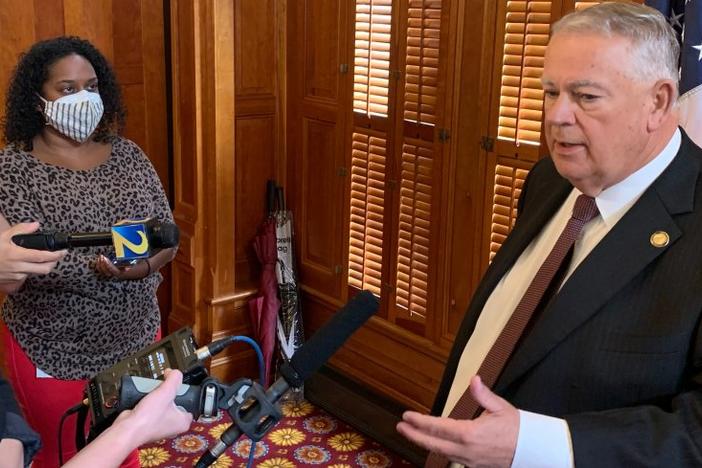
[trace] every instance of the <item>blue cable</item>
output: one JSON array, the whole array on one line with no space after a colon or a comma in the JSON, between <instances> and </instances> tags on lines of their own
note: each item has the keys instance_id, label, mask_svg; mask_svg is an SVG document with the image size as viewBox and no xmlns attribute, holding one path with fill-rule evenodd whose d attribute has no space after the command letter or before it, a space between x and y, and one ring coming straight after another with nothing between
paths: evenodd
<instances>
[{"instance_id":1,"label":"blue cable","mask_svg":"<svg viewBox=\"0 0 702 468\"><path fill-rule=\"evenodd\" d=\"M240 341L249 344L254 350L257 356L259 373L259 379L261 384L263 385L266 370L265 367L262 352L257 342L249 337L245 336L234 336L230 338L232 342Z\"/></svg>"},{"instance_id":2,"label":"blue cable","mask_svg":"<svg viewBox=\"0 0 702 468\"><path fill-rule=\"evenodd\" d=\"M257 342L249 337L245 336L235 336L230 338L232 342L240 341L249 344L254 350L257 356L259 373L259 381L263 384L265 376L266 371L262 353L261 349ZM247 464L247 468L251 468L253 463L255 452L256 442L251 439L251 446L248 460Z\"/></svg>"}]
</instances>

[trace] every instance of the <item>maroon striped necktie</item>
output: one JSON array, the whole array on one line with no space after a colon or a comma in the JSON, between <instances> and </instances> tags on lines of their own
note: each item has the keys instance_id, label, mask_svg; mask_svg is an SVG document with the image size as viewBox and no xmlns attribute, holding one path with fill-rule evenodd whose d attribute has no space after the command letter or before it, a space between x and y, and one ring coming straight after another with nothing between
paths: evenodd
<instances>
[{"instance_id":1,"label":"maroon striped necktie","mask_svg":"<svg viewBox=\"0 0 702 468\"><path fill-rule=\"evenodd\" d=\"M485 358L477 373L481 378L483 383L490 388L493 387L537 307L559 268L573 246L584 225L598 215L598 211L594 198L581 194L576 200L572 215L551 251L537 272L504 328ZM481 408L473 399L467 388L449 415L453 419L474 419L480 412ZM441 455L431 451L425 463L425 468L442 468L448 465L449 460Z\"/></svg>"}]
</instances>

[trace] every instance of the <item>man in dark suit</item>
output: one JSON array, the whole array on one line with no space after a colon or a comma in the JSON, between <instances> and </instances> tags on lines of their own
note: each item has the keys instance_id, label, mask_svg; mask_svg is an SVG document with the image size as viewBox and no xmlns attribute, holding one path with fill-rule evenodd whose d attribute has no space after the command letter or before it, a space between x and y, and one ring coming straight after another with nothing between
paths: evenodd
<instances>
[{"instance_id":1,"label":"man in dark suit","mask_svg":"<svg viewBox=\"0 0 702 468\"><path fill-rule=\"evenodd\" d=\"M614 466L702 467L702 176L702 151L676 126L678 40L663 16L653 9L634 4L608 3L568 15L554 25L546 53L542 80L544 91L544 125L551 158L536 163L522 190L517 223L480 283L457 336L433 409L434 417L407 411L397 431L433 453L427 466L444 466L447 460L469 466L529 467ZM582 227L572 248L536 301L490 388L480 380L492 372L484 362L499 362L497 349L512 318L528 299L542 270L557 247L582 201L595 201L594 218L580 218ZM469 399L484 409L478 416L455 416Z\"/></svg>"}]
</instances>

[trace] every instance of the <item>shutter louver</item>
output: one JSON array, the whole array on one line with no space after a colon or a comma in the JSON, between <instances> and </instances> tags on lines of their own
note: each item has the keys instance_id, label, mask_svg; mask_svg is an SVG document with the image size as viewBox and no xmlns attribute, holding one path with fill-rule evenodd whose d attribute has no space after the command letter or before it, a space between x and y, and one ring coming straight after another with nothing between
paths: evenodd
<instances>
[{"instance_id":1,"label":"shutter louver","mask_svg":"<svg viewBox=\"0 0 702 468\"><path fill-rule=\"evenodd\" d=\"M382 133L357 128L353 135L352 144L352 154L350 214L349 263L349 284L359 289L367 289L380 296L383 247L383 222L385 183L386 141Z\"/></svg>"},{"instance_id":2,"label":"shutter louver","mask_svg":"<svg viewBox=\"0 0 702 468\"><path fill-rule=\"evenodd\" d=\"M600 1L576 1L574 7L576 11L579 11L601 3Z\"/></svg>"},{"instance_id":3,"label":"shutter louver","mask_svg":"<svg viewBox=\"0 0 702 468\"><path fill-rule=\"evenodd\" d=\"M417 140L409 140L403 146L401 170L397 263L396 302L405 312L397 315L416 321L423 321L426 317L429 268L430 218L432 203L433 156L432 144Z\"/></svg>"},{"instance_id":4,"label":"shutter louver","mask_svg":"<svg viewBox=\"0 0 702 468\"><path fill-rule=\"evenodd\" d=\"M355 42L354 71L354 111L362 113L368 116L373 115L387 116L388 108L389 75L391 28L391 9L392 0L356 0Z\"/></svg>"},{"instance_id":5,"label":"shutter louver","mask_svg":"<svg viewBox=\"0 0 702 468\"><path fill-rule=\"evenodd\" d=\"M498 138L512 141L518 145L523 144L539 145L543 104L543 93L540 82L543 66L544 55L549 36L551 12L551 1L508 1L507 6L499 109Z\"/></svg>"},{"instance_id":6,"label":"shutter louver","mask_svg":"<svg viewBox=\"0 0 702 468\"><path fill-rule=\"evenodd\" d=\"M424 335L430 299L429 276L432 241L436 228L431 226L432 188L436 183L435 178L440 171L441 150L436 147L434 127L441 121L441 70L440 66L441 42L442 0L356 0L355 47L353 111L349 264L348 284L351 289L368 289L379 295L386 294L385 309L380 312L390 321L418 335Z\"/></svg>"},{"instance_id":7,"label":"shutter louver","mask_svg":"<svg viewBox=\"0 0 702 468\"><path fill-rule=\"evenodd\" d=\"M510 165L498 163L495 168L494 190L492 207L490 247L489 259L491 260L499 249L514 225L517 214L517 203L525 179L528 173L528 169L521 168Z\"/></svg>"},{"instance_id":8,"label":"shutter louver","mask_svg":"<svg viewBox=\"0 0 702 468\"><path fill-rule=\"evenodd\" d=\"M404 120L426 124L435 125L439 61L440 30L441 12L441 0L409 0L407 32L406 66L405 73Z\"/></svg>"}]
</instances>

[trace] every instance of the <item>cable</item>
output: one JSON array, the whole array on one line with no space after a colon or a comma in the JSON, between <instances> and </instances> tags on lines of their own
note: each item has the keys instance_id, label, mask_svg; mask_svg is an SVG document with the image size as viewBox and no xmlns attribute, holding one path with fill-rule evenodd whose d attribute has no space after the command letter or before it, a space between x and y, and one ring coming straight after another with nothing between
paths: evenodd
<instances>
[{"instance_id":1,"label":"cable","mask_svg":"<svg viewBox=\"0 0 702 468\"><path fill-rule=\"evenodd\" d=\"M265 366L262 352L258 343L254 340L246 336L228 336L196 350L197 356L201 361L217 354L235 342L239 341L249 344L254 350L257 356L259 375L259 381L263 384L265 380L265 376L268 370ZM252 468L255 454L256 445L256 441L251 440L250 452L247 464L247 468ZM209 466L214 460L212 460L205 466Z\"/></svg>"},{"instance_id":2,"label":"cable","mask_svg":"<svg viewBox=\"0 0 702 468\"><path fill-rule=\"evenodd\" d=\"M58 446L59 466L64 464L63 460L62 439L62 431L64 422L66 418L72 414L76 413L82 409L86 405L84 400L78 404L68 409L61 417L59 425L58 436Z\"/></svg>"},{"instance_id":3,"label":"cable","mask_svg":"<svg viewBox=\"0 0 702 468\"><path fill-rule=\"evenodd\" d=\"M251 447L249 456L247 464L247 468L251 468L252 466L255 454L255 450L256 442L252 440L251 441Z\"/></svg>"},{"instance_id":4,"label":"cable","mask_svg":"<svg viewBox=\"0 0 702 468\"><path fill-rule=\"evenodd\" d=\"M233 336L233 342L239 341L248 343L254 350L257 356L259 372L259 381L263 384L265 380L265 376L268 371L265 367L263 355L259 345L256 341L248 337L244 336Z\"/></svg>"},{"instance_id":5,"label":"cable","mask_svg":"<svg viewBox=\"0 0 702 468\"><path fill-rule=\"evenodd\" d=\"M264 382L267 369L265 368L262 351L256 341L246 336L227 336L211 343L196 350L195 352L199 360L204 360L219 353L232 344L238 341L247 343L253 348L257 356L259 372L259 379L262 384Z\"/></svg>"},{"instance_id":6,"label":"cable","mask_svg":"<svg viewBox=\"0 0 702 468\"><path fill-rule=\"evenodd\" d=\"M238 341L247 343L253 348L257 356L259 373L259 381L263 384L267 370L265 366L261 349L256 341L246 336L230 336L217 341L207 346L210 351L213 355L219 352L231 344ZM249 456L247 464L247 468L252 468L254 459L257 441L251 440L251 444Z\"/></svg>"}]
</instances>

